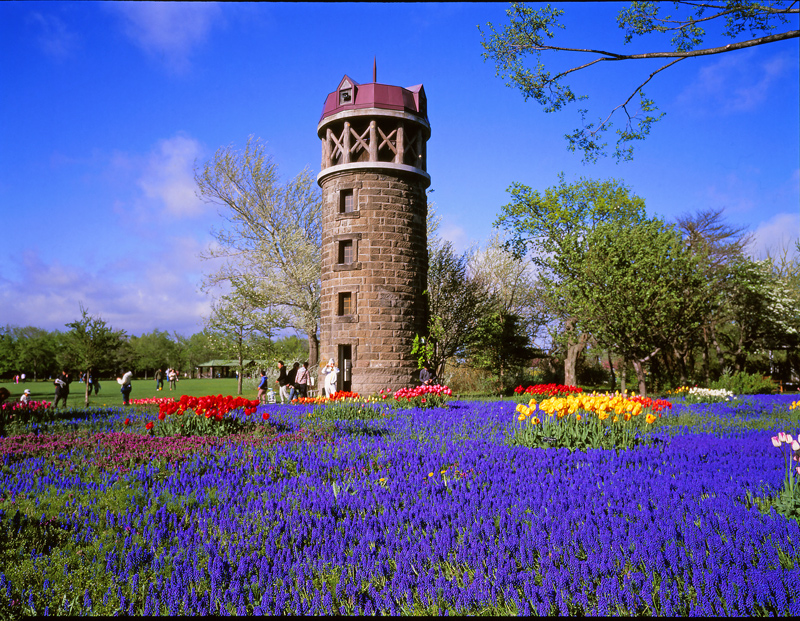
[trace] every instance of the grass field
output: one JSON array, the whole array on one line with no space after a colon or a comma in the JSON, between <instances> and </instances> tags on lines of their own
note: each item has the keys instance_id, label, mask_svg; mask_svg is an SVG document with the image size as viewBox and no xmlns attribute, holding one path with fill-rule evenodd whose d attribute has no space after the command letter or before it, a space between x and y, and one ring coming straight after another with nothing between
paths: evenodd
<instances>
[{"instance_id":1,"label":"grass field","mask_svg":"<svg viewBox=\"0 0 800 621\"><path fill-rule=\"evenodd\" d=\"M184 394L197 397L209 395L237 395L237 380L233 378L221 378L219 379L182 379L177 382L177 390L169 391L169 384L165 380L163 390L157 392L155 380L133 380L132 385L131 399L141 399L157 397L173 397L178 398ZM0 386L6 387L12 395L9 401L18 401L24 390L29 388L32 400L53 402L55 391L53 382L48 380L15 384L9 381L0 382ZM119 384L112 379L101 381L99 395L90 395L90 406L122 405L122 397ZM84 403L85 384L77 381L72 381L66 407L82 407ZM256 380L244 379L242 396L249 399L255 399L257 395Z\"/></svg>"}]
</instances>

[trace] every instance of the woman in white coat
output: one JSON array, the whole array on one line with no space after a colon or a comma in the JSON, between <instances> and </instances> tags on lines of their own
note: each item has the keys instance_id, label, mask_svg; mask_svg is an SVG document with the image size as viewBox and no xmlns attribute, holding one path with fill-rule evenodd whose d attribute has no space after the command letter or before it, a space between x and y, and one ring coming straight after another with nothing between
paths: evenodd
<instances>
[{"instance_id":1,"label":"woman in white coat","mask_svg":"<svg viewBox=\"0 0 800 621\"><path fill-rule=\"evenodd\" d=\"M124 405L130 405L130 395L132 388L131 383L133 375L132 372L129 371L124 374L122 378L117 378L117 382L121 385L121 392L123 396L123 401Z\"/></svg>"},{"instance_id":2,"label":"woman in white coat","mask_svg":"<svg viewBox=\"0 0 800 621\"><path fill-rule=\"evenodd\" d=\"M337 381L339 370L333 358L331 358L321 372L325 375L324 385L326 397L330 398L337 390Z\"/></svg>"}]
</instances>

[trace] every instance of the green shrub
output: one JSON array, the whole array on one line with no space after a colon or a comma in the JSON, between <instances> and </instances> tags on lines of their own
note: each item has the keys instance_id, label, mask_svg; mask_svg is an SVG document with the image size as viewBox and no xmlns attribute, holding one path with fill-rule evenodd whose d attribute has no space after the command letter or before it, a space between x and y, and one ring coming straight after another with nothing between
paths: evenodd
<instances>
[{"instance_id":1,"label":"green shrub","mask_svg":"<svg viewBox=\"0 0 800 621\"><path fill-rule=\"evenodd\" d=\"M718 381L712 382L709 388L714 389L723 389L731 391L734 395L749 394L772 394L777 392L777 387L771 378L753 374L738 372L732 375L726 373Z\"/></svg>"}]
</instances>

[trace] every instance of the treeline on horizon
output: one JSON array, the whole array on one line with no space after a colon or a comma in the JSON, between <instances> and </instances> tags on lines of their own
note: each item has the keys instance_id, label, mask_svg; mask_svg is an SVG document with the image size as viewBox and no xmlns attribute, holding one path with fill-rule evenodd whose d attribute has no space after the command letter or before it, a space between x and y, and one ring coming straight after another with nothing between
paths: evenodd
<instances>
[{"instance_id":1,"label":"treeline on horizon","mask_svg":"<svg viewBox=\"0 0 800 621\"><path fill-rule=\"evenodd\" d=\"M140 336L129 336L119 332L95 366L94 373L99 378L117 377L130 369L136 378L151 378L157 369L175 368L181 375L188 373L190 377L198 377L198 365L214 360L231 359L230 350L206 329L188 337L155 329ZM0 379L7 380L25 372L27 380L51 379L65 369L75 378L84 372L79 345L74 338L73 330L47 330L32 326L21 327L8 325L0 328ZM279 359L294 361L306 360L308 343L296 336L290 335L276 340L261 338L252 344L259 366L267 366Z\"/></svg>"}]
</instances>

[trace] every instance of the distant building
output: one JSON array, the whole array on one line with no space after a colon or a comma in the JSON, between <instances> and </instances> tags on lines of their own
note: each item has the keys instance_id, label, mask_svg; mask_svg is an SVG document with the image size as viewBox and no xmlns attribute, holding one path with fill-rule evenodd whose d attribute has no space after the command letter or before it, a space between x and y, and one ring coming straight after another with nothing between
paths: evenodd
<instances>
[{"instance_id":1,"label":"distant building","mask_svg":"<svg viewBox=\"0 0 800 621\"><path fill-rule=\"evenodd\" d=\"M198 365L200 376L201 378L232 377L236 377L236 370L239 365L238 360L232 360L216 359ZM243 366L245 375L251 373L256 366L256 362L252 360L243 360Z\"/></svg>"}]
</instances>

